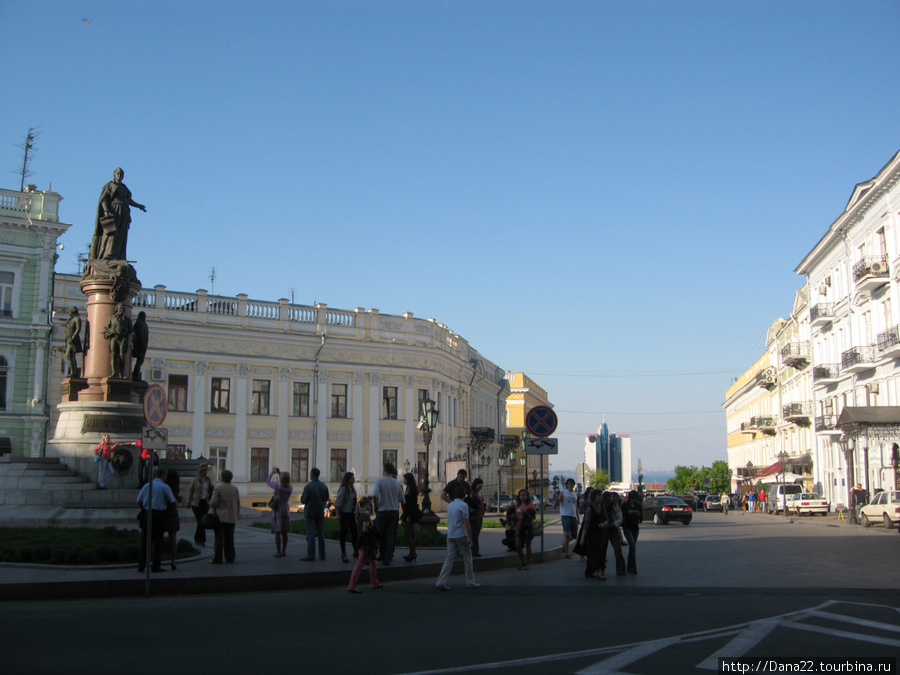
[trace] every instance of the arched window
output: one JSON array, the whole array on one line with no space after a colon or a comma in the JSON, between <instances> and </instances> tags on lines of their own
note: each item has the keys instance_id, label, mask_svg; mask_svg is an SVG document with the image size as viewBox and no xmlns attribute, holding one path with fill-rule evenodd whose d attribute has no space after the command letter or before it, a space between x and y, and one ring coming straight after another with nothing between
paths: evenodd
<instances>
[{"instance_id":1,"label":"arched window","mask_svg":"<svg viewBox=\"0 0 900 675\"><path fill-rule=\"evenodd\" d=\"M6 402L8 362L5 356L0 356L0 410L6 410Z\"/></svg>"}]
</instances>

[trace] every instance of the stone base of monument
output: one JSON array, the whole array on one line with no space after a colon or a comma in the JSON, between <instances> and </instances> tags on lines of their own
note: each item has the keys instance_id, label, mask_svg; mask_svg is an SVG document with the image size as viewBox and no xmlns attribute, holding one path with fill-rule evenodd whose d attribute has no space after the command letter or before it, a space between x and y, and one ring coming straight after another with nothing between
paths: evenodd
<instances>
[{"instance_id":1,"label":"stone base of monument","mask_svg":"<svg viewBox=\"0 0 900 675\"><path fill-rule=\"evenodd\" d=\"M88 384L86 379L73 377L71 378L64 378L62 381L62 402L77 401L79 393L87 388Z\"/></svg>"},{"instance_id":2,"label":"stone base of monument","mask_svg":"<svg viewBox=\"0 0 900 675\"><path fill-rule=\"evenodd\" d=\"M54 436L47 444L46 457L59 457L68 467L89 478L93 484L97 482L99 464L94 462L94 451L104 435L109 433L111 444L132 444L141 438L144 420L143 408L140 403L101 401L62 402L58 405L59 415ZM138 475L139 455L135 447L130 445L121 449L131 455L131 463L125 461L121 466L125 473L117 471L105 481L106 487L113 489L135 489L139 487Z\"/></svg>"}]
</instances>

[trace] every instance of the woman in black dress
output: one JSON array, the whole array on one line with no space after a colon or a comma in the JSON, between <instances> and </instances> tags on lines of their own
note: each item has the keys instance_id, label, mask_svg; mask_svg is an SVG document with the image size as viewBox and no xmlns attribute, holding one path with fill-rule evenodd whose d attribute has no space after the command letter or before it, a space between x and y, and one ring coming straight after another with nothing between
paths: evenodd
<instances>
[{"instance_id":1,"label":"woman in black dress","mask_svg":"<svg viewBox=\"0 0 900 675\"><path fill-rule=\"evenodd\" d=\"M404 556L404 560L410 562L415 560L417 556L416 552L417 536L416 538L415 524L420 520L421 512L418 502L418 489L415 478L411 472L404 475L404 484L405 488L402 521L404 526L406 542L409 547L409 551L408 555Z\"/></svg>"}]
</instances>

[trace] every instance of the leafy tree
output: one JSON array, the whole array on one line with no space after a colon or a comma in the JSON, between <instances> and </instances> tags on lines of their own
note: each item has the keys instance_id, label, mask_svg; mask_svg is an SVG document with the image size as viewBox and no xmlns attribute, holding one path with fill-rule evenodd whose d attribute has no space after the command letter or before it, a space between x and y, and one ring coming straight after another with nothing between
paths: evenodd
<instances>
[{"instance_id":1,"label":"leafy tree","mask_svg":"<svg viewBox=\"0 0 900 675\"><path fill-rule=\"evenodd\" d=\"M718 459L711 467L681 466L675 466L675 477L668 480L667 484L670 492L681 494L689 493L691 489L691 483L694 483L694 491L699 492L720 493L727 490L731 484L727 462Z\"/></svg>"},{"instance_id":2,"label":"leafy tree","mask_svg":"<svg viewBox=\"0 0 900 675\"><path fill-rule=\"evenodd\" d=\"M597 469L592 471L588 471L585 475L587 485L595 489L602 490L606 489L610 484L610 480L608 472L601 469Z\"/></svg>"}]
</instances>

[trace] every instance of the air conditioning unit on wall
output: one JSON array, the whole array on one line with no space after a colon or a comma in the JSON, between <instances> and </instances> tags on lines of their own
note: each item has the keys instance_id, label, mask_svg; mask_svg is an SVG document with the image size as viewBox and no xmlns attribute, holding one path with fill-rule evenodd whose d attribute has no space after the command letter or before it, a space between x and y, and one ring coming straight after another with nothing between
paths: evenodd
<instances>
[{"instance_id":1,"label":"air conditioning unit on wall","mask_svg":"<svg viewBox=\"0 0 900 675\"><path fill-rule=\"evenodd\" d=\"M879 274L885 273L887 270L887 265L883 262L877 261L879 262L873 262L870 267L872 273Z\"/></svg>"}]
</instances>

